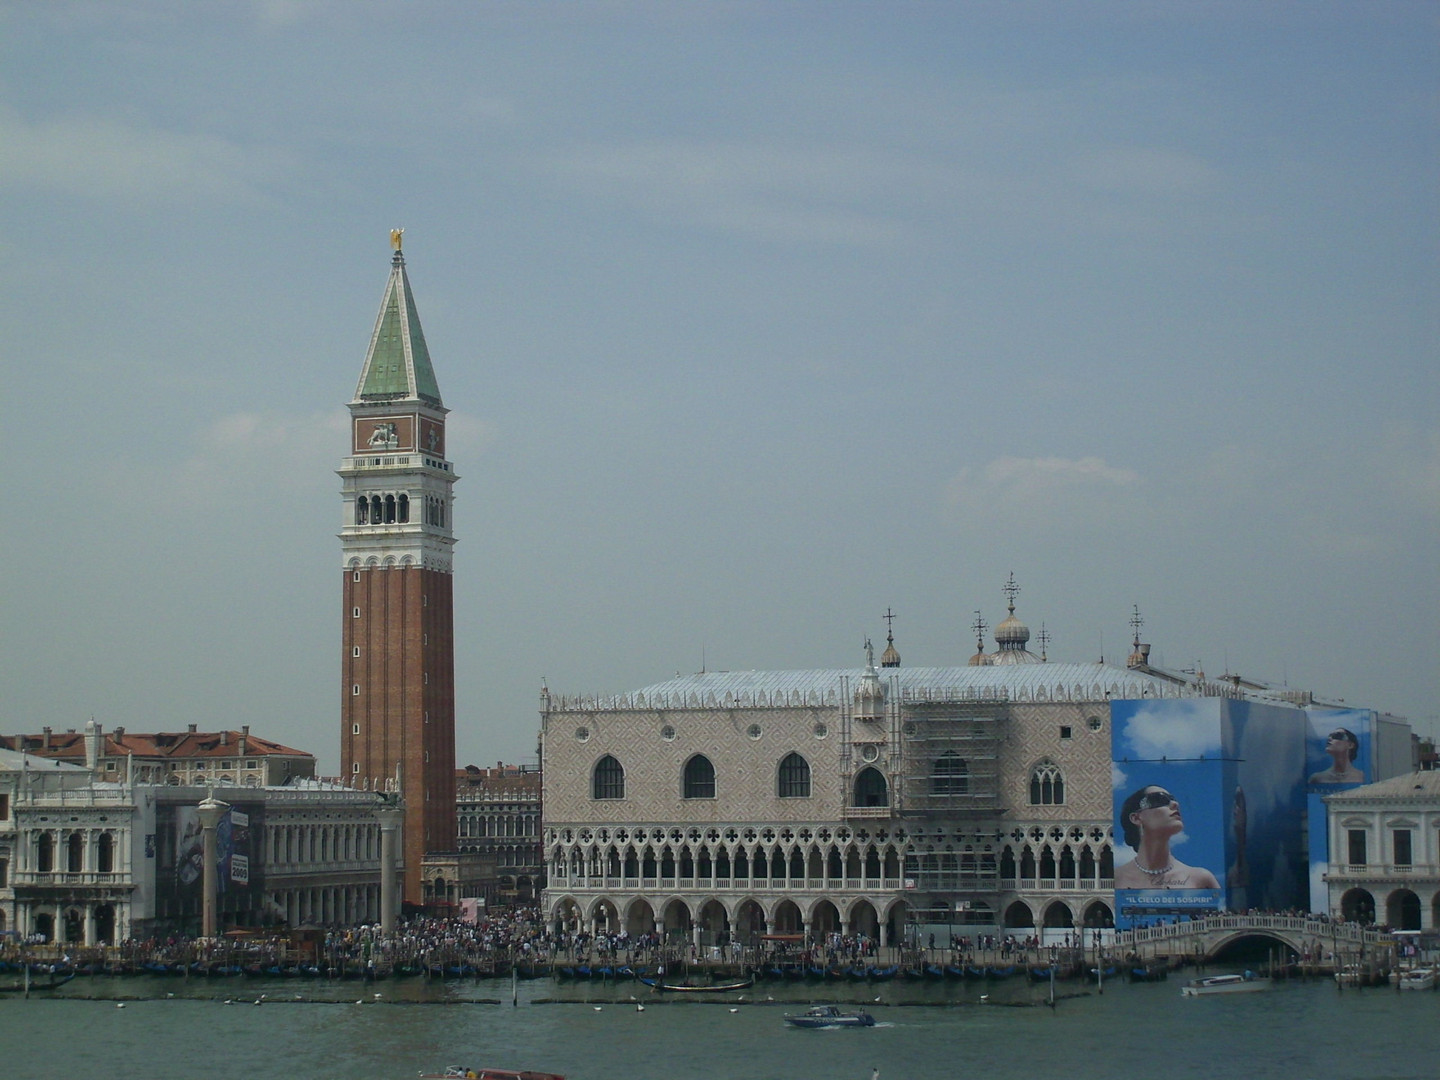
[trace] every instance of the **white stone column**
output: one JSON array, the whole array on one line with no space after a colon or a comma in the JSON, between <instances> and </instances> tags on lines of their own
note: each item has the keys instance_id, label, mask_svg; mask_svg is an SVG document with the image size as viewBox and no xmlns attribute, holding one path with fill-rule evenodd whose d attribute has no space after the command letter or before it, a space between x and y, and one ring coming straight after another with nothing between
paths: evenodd
<instances>
[{"instance_id":1,"label":"white stone column","mask_svg":"<svg viewBox=\"0 0 1440 1080\"><path fill-rule=\"evenodd\" d=\"M394 933L399 906L399 891L397 887L396 862L398 833L404 818L404 809L387 803L376 811L381 831L380 876L380 921L383 934L389 935Z\"/></svg>"},{"instance_id":2,"label":"white stone column","mask_svg":"<svg viewBox=\"0 0 1440 1080\"><path fill-rule=\"evenodd\" d=\"M229 804L216 800L212 794L199 804L198 813L202 829L203 849L203 882L202 937L211 938L216 937L217 925L216 915L218 879L217 856L217 830L219 821L229 808Z\"/></svg>"}]
</instances>

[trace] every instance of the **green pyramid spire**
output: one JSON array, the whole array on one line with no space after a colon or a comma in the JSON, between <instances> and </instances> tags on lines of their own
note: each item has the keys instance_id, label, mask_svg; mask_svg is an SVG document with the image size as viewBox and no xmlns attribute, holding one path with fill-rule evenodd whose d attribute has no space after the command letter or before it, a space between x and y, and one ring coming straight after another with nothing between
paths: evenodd
<instances>
[{"instance_id":1,"label":"green pyramid spire","mask_svg":"<svg viewBox=\"0 0 1440 1080\"><path fill-rule=\"evenodd\" d=\"M418 399L437 408L443 406L409 283L402 252L397 249L392 261L392 269L362 372L355 400L376 402Z\"/></svg>"}]
</instances>

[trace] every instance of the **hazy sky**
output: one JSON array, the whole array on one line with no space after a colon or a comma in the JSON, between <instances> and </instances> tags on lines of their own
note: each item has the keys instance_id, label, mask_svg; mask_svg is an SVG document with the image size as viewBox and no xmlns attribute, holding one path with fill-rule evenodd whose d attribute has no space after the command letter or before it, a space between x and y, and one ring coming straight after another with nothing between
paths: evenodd
<instances>
[{"instance_id":1,"label":"hazy sky","mask_svg":"<svg viewBox=\"0 0 1440 1080\"><path fill-rule=\"evenodd\" d=\"M1437 7L1432 3L374 3L7 3L0 7L0 321L8 430L0 732L118 723L142 730L249 725L337 767L340 700L340 481L346 418L389 269L388 229L403 226L410 279L450 419L456 473L457 743L461 763L531 758L540 692L613 693L700 669L854 666L866 635L883 644L887 607L906 664L961 664L974 651L973 610L1003 619L1002 582L1015 571L1022 618L1049 631L1054 660L1124 659L1134 603L1161 663L1274 680L1431 723L1440 708L1440 159Z\"/></svg>"}]
</instances>

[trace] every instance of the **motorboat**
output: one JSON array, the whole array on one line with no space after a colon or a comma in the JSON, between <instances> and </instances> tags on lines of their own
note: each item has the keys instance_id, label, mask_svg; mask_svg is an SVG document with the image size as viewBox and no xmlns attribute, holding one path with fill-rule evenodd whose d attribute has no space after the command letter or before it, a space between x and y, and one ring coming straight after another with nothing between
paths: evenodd
<instances>
[{"instance_id":1,"label":"motorboat","mask_svg":"<svg viewBox=\"0 0 1440 1080\"><path fill-rule=\"evenodd\" d=\"M789 1025L802 1028L867 1027L875 1025L875 1020L869 1013L862 1011L850 1013L843 1012L835 1005L814 1006L802 1014L786 1014L783 1019Z\"/></svg>"},{"instance_id":2,"label":"motorboat","mask_svg":"<svg viewBox=\"0 0 1440 1080\"><path fill-rule=\"evenodd\" d=\"M1399 977L1398 988L1402 990L1434 990L1437 984L1437 969L1431 968L1418 967L1409 969L1400 973Z\"/></svg>"},{"instance_id":3,"label":"motorboat","mask_svg":"<svg viewBox=\"0 0 1440 1080\"><path fill-rule=\"evenodd\" d=\"M1243 974L1230 974L1214 976L1193 980L1181 989L1182 996L1198 996L1202 995L1265 991L1269 985L1268 980L1259 979L1250 971Z\"/></svg>"}]
</instances>

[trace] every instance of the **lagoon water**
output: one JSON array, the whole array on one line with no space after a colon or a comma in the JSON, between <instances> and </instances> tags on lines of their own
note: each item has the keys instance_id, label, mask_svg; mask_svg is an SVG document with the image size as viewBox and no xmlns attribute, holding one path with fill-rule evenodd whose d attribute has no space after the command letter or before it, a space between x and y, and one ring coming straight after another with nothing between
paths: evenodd
<instances>
[{"instance_id":1,"label":"lagoon water","mask_svg":"<svg viewBox=\"0 0 1440 1080\"><path fill-rule=\"evenodd\" d=\"M1266 993L1181 999L1179 979L1152 985L1107 984L1102 996L1092 987L1063 983L1055 1009L1045 1006L1047 987L1016 982L985 985L757 986L739 1001L731 994L698 1001L656 996L639 983L558 985L545 980L520 983L513 1007L509 981L339 983L284 981L94 977L75 980L51 996L0 998L0 1075L9 1080L110 1077L155 1080L408 1080L451 1064L543 1069L577 1080L867 1080L877 1067L882 1080L1086 1078L1128 1080L1235 1077L1247 1080L1433 1080L1440 1075L1440 994L1338 989L1327 981L1282 983ZM788 1028L781 1016L812 1001L862 1002L877 1018L876 1028L809 1031Z\"/></svg>"}]
</instances>

